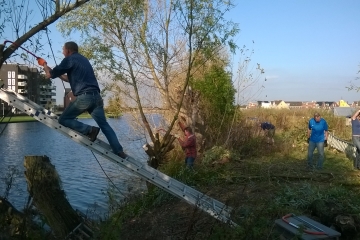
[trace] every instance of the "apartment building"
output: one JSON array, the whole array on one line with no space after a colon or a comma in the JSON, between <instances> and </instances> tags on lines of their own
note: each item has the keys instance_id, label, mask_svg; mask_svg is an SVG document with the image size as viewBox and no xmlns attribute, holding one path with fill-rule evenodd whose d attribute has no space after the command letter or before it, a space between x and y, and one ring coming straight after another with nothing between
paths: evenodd
<instances>
[{"instance_id":1,"label":"apartment building","mask_svg":"<svg viewBox=\"0 0 360 240\"><path fill-rule=\"evenodd\" d=\"M4 88L11 89L16 92L28 98L32 101L50 110L56 103L56 98L55 100L56 92L56 86L51 84L51 80L45 79L44 75L39 72L37 68L30 67L26 65L12 64L3 64L0 70L0 78L4 81L5 85ZM11 110L7 103L1 100L1 104L0 108L3 113Z\"/></svg>"}]
</instances>

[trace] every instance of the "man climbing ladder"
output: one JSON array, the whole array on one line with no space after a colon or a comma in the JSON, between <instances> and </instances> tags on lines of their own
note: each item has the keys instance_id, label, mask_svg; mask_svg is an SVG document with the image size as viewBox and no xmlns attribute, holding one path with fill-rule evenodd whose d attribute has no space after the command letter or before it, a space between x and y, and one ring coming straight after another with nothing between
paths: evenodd
<instances>
[{"instance_id":1,"label":"man climbing ladder","mask_svg":"<svg viewBox=\"0 0 360 240\"><path fill-rule=\"evenodd\" d=\"M94 142L101 128L114 152L118 154L120 157L125 159L127 156L124 152L122 147L114 131L106 120L104 108L103 100L100 94L100 89L92 67L88 59L78 53L78 45L74 42L66 42L63 47L63 54L65 57L60 64L52 69L48 66L46 61L41 58L37 59L39 65L43 66L47 77L53 79L59 77L61 80L69 83L72 91L76 98L63 112L59 119L59 123L76 131L88 136L90 141ZM74 119L85 111L89 112L100 128L88 125Z\"/></svg>"}]
</instances>

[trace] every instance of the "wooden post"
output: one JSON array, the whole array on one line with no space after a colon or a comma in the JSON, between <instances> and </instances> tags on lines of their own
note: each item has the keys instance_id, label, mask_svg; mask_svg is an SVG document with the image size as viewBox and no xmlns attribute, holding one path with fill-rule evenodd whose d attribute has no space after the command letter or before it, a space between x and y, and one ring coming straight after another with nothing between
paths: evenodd
<instances>
[{"instance_id":1,"label":"wooden post","mask_svg":"<svg viewBox=\"0 0 360 240\"><path fill-rule=\"evenodd\" d=\"M66 198L65 194L60 185L60 179L54 167L47 156L25 156L24 165L26 169L25 175L30 195L33 199L34 206L45 216L47 223L53 231L55 236L64 239L82 222L81 218L71 206Z\"/></svg>"}]
</instances>

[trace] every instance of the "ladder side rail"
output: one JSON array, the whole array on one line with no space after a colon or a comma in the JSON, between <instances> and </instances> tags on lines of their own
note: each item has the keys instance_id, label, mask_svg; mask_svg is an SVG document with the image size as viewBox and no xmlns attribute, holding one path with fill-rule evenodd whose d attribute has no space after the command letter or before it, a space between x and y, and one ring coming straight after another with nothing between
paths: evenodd
<instances>
[{"instance_id":1,"label":"ladder side rail","mask_svg":"<svg viewBox=\"0 0 360 240\"><path fill-rule=\"evenodd\" d=\"M22 99L20 100L16 97L16 93L12 92L0 91L0 99L1 99L5 101L10 105L12 105L22 111L26 114L34 118L39 121L46 117L49 117L53 119L57 119L59 117L58 116L49 110L46 109L42 107L22 96ZM97 139L100 145L109 150L111 150L111 146L105 142L99 139ZM42 118L34 117L34 116L37 112L41 112L47 116L42 116Z\"/></svg>"},{"instance_id":2,"label":"ladder side rail","mask_svg":"<svg viewBox=\"0 0 360 240\"><path fill-rule=\"evenodd\" d=\"M176 188L177 190L182 192L183 196L185 191L189 197L190 193L192 198L200 200L203 204L210 205L214 206L214 209L227 212L232 210L224 204L219 201L208 196L201 192L196 190L177 180L166 175L159 171L158 170L157 177L159 178L166 181L168 184L168 188ZM149 172L152 174L154 174L153 170L157 171L146 164L138 161L134 160L136 163L141 165L140 168L144 168L144 173Z\"/></svg>"},{"instance_id":3,"label":"ladder side rail","mask_svg":"<svg viewBox=\"0 0 360 240\"><path fill-rule=\"evenodd\" d=\"M43 106L39 105L36 103L27 98L22 95L11 90L5 90L1 89L0 94L0 98L9 103L10 105L10 101L14 102L17 101L26 102L30 107L35 109L39 111L43 111L48 115L52 117L56 117L58 116L49 110L44 108ZM7 97L7 101L6 99Z\"/></svg>"},{"instance_id":4,"label":"ladder side rail","mask_svg":"<svg viewBox=\"0 0 360 240\"><path fill-rule=\"evenodd\" d=\"M158 181L165 182L167 186L163 186L172 191L176 191L178 196L181 198L186 198L186 200L191 201L194 205L197 204L201 205L202 208L212 208L217 212L221 212L229 217L231 208L220 202L202 193L171 177L167 176L167 181L163 181L164 179L163 177L159 177ZM145 176L154 175L152 170L149 174L148 168L152 168L147 165L143 163L136 161L143 166L136 170L140 171L141 175ZM164 175L159 170L156 175ZM158 170L152 169L156 171Z\"/></svg>"},{"instance_id":5,"label":"ladder side rail","mask_svg":"<svg viewBox=\"0 0 360 240\"><path fill-rule=\"evenodd\" d=\"M219 201L215 199L211 198L197 190L192 188L181 182L166 175L161 172L158 173L159 178L161 178L167 181L171 181L171 187L174 187L183 192L187 192L187 195L191 194L193 198L197 199L201 199L201 202L211 205L215 206L215 210L216 209L224 211L229 211L233 210L231 209Z\"/></svg>"}]
</instances>

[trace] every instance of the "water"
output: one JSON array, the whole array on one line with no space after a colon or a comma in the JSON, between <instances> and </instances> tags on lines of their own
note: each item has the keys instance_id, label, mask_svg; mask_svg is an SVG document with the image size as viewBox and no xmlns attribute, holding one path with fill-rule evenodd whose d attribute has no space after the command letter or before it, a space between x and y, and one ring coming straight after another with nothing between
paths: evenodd
<instances>
[{"instance_id":1,"label":"water","mask_svg":"<svg viewBox=\"0 0 360 240\"><path fill-rule=\"evenodd\" d=\"M4 196L6 185L4 179L9 172L9 168L14 167L20 171L12 186L8 199L17 209L21 210L26 204L28 196L27 187L23 172L25 171L23 164L25 156L33 155L40 156L47 155L59 174L62 181L62 186L72 207L86 213L89 209L103 215L108 211L108 203L106 191L109 186L109 182L100 166L100 164L108 176L115 184L119 188L121 192L115 192L119 200L130 192L139 191L145 191L145 182L119 166L95 154L96 159L91 151L43 124L38 122L28 122L26 123L14 123L8 124L4 131L0 136L0 195ZM135 120L128 115L125 116L119 119L109 119L109 122L115 131L126 153L141 161L146 162L146 155L141 146L146 142L144 137L137 135L130 124ZM93 119L81 119L81 121L91 125L96 125ZM107 141L104 135L100 132L98 138ZM0 133L5 126L5 124L0 124Z\"/></svg>"}]
</instances>

